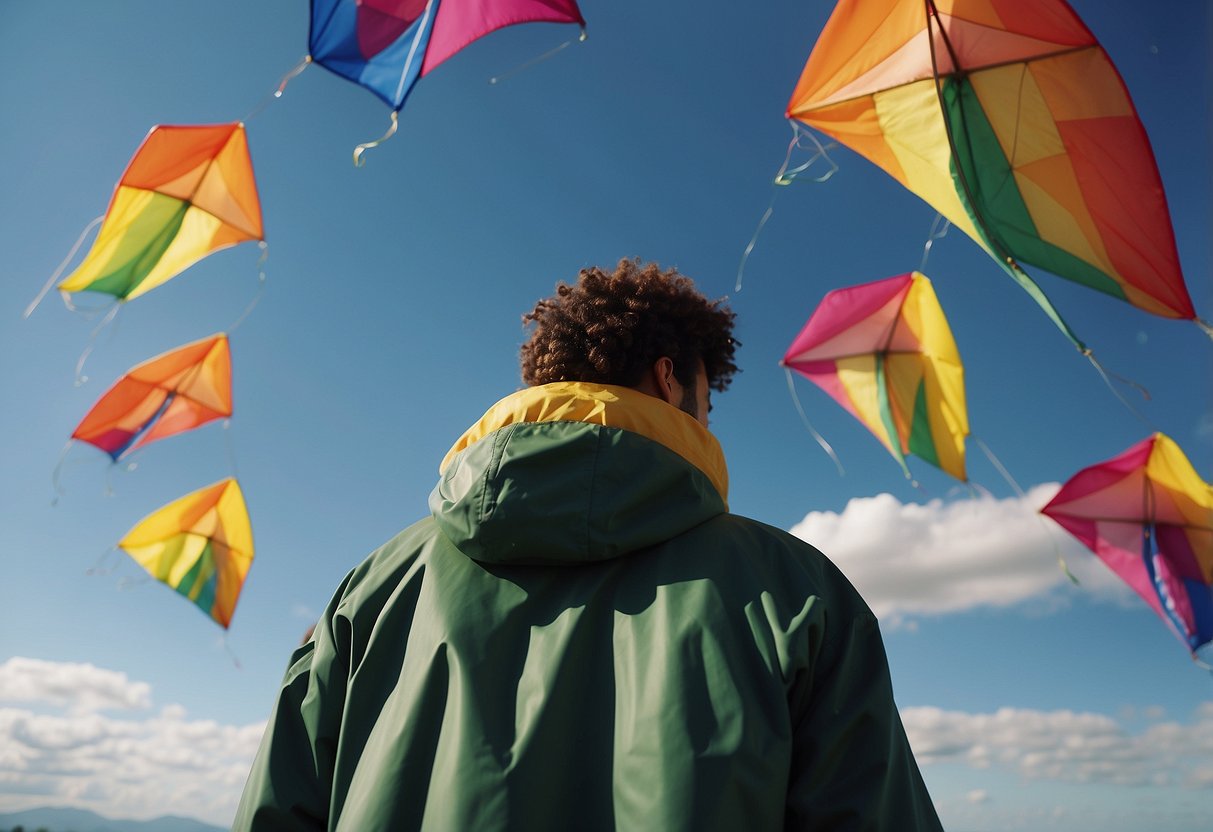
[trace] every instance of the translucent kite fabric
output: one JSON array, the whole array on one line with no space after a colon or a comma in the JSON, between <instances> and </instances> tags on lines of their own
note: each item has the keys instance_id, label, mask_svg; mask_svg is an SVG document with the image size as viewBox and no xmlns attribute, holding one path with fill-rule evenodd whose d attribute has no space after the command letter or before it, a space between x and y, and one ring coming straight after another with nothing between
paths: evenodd
<instances>
[{"instance_id":1,"label":"translucent kite fabric","mask_svg":"<svg viewBox=\"0 0 1213 832\"><path fill-rule=\"evenodd\" d=\"M870 429L905 469L905 454L914 454L958 479L965 480L964 441L969 432L961 360L952 335L929 279L918 272L829 292L788 349L781 363L810 379Z\"/></svg>"},{"instance_id":2,"label":"translucent kite fabric","mask_svg":"<svg viewBox=\"0 0 1213 832\"><path fill-rule=\"evenodd\" d=\"M1062 0L840 0L816 44L789 103L786 114L833 137L875 163L1006 264L1010 258L1029 263L1162 316L1191 319L1196 316L1182 276L1166 201L1149 141L1123 83L1106 53L1074 12Z\"/></svg>"},{"instance_id":3,"label":"translucent kite fabric","mask_svg":"<svg viewBox=\"0 0 1213 832\"><path fill-rule=\"evenodd\" d=\"M366 87L394 110L400 110L417 78L425 74L471 42L504 26L532 22L585 23L574 0L311 0L309 51L313 60L338 75Z\"/></svg>"},{"instance_id":4,"label":"translucent kite fabric","mask_svg":"<svg viewBox=\"0 0 1213 832\"><path fill-rule=\"evenodd\" d=\"M1088 547L1156 611L1193 652L1213 640L1213 488L1201 478L1178 445L1165 434L1157 433L1111 459L1084 469L1072 477L1042 511Z\"/></svg>"},{"instance_id":5,"label":"translucent kite fabric","mask_svg":"<svg viewBox=\"0 0 1213 832\"><path fill-rule=\"evenodd\" d=\"M227 479L185 496L161 508L138 523L118 544L151 575L187 598L225 628L229 627L236 604L254 555L252 533L242 493L236 479Z\"/></svg>"},{"instance_id":6,"label":"translucent kite fabric","mask_svg":"<svg viewBox=\"0 0 1213 832\"><path fill-rule=\"evenodd\" d=\"M94 291L129 300L157 287L212 252L243 242L264 239L260 204L242 123L199 126L153 126L119 181L94 244L80 266L57 287L63 292Z\"/></svg>"},{"instance_id":7,"label":"translucent kite fabric","mask_svg":"<svg viewBox=\"0 0 1213 832\"><path fill-rule=\"evenodd\" d=\"M119 379L94 405L73 432L72 438L89 443L106 452L116 461L130 451L156 440L192 429L232 414L231 365L229 343L226 334L218 334L182 346L136 366Z\"/></svg>"}]
</instances>

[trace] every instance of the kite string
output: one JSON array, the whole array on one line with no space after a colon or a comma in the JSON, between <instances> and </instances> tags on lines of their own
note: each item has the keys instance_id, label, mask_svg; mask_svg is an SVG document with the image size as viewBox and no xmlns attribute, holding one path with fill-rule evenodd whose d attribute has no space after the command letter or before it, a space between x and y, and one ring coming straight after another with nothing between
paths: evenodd
<instances>
[{"instance_id":1,"label":"kite string","mask_svg":"<svg viewBox=\"0 0 1213 832\"><path fill-rule=\"evenodd\" d=\"M489 85L495 85L553 57L575 42L582 43L587 40L587 31L583 26L578 37L569 39L555 47L512 68L499 75L492 76L488 80Z\"/></svg>"},{"instance_id":2,"label":"kite string","mask_svg":"<svg viewBox=\"0 0 1213 832\"><path fill-rule=\"evenodd\" d=\"M784 366L789 391L797 411L803 423L819 445L828 455L835 464L840 476L845 476L845 470L831 445L818 433L809 420L796 392L792 375L791 369Z\"/></svg>"},{"instance_id":3,"label":"kite string","mask_svg":"<svg viewBox=\"0 0 1213 832\"><path fill-rule=\"evenodd\" d=\"M977 436L970 433L970 438L974 441L1025 506L1027 502L1027 495L1006 468L987 445ZM1065 576L1075 585L1080 585L1080 581L1070 570L1058 544L1057 539L1050 526L1038 510L1034 510L1033 515L1045 531L1045 536L1051 546L1060 568Z\"/></svg>"},{"instance_id":4,"label":"kite string","mask_svg":"<svg viewBox=\"0 0 1213 832\"><path fill-rule=\"evenodd\" d=\"M79 387L88 381L88 377L83 372L86 361L95 347L98 338L101 332L115 317L121 305L121 301L114 301L110 306L109 310L102 320L91 332L87 345L76 362L74 386Z\"/></svg>"},{"instance_id":5,"label":"kite string","mask_svg":"<svg viewBox=\"0 0 1213 832\"><path fill-rule=\"evenodd\" d=\"M1213 339L1213 325L1199 317L1194 317L1194 322L1204 333L1208 338Z\"/></svg>"},{"instance_id":6,"label":"kite string","mask_svg":"<svg viewBox=\"0 0 1213 832\"><path fill-rule=\"evenodd\" d=\"M1130 379L1107 371L1089 350L1083 353L1094 367L1108 388L1124 406L1131 413L1148 428L1152 431L1158 431L1154 424L1129 402L1112 383L1112 379L1133 387L1139 391L1145 400L1150 400L1149 391L1142 385Z\"/></svg>"},{"instance_id":7,"label":"kite string","mask_svg":"<svg viewBox=\"0 0 1213 832\"><path fill-rule=\"evenodd\" d=\"M265 96L242 121L247 122L262 112L274 100L281 98L289 82L308 68L313 60L309 53L302 59L287 73L283 76L276 90Z\"/></svg>"},{"instance_id":8,"label":"kite string","mask_svg":"<svg viewBox=\"0 0 1213 832\"><path fill-rule=\"evenodd\" d=\"M222 644L228 656L237 670L243 670L243 666L239 659L230 646L228 639L228 633L225 629L222 639Z\"/></svg>"},{"instance_id":9,"label":"kite string","mask_svg":"<svg viewBox=\"0 0 1213 832\"><path fill-rule=\"evenodd\" d=\"M258 274L258 288L253 298L233 324L227 330L227 334L231 334L236 328L240 326L258 304L265 291L267 283L267 276L265 267L268 257L268 244L264 241L260 241L259 246L262 252L257 262Z\"/></svg>"},{"instance_id":10,"label":"kite string","mask_svg":"<svg viewBox=\"0 0 1213 832\"><path fill-rule=\"evenodd\" d=\"M804 129L795 121L789 121L794 136L788 145L784 160L774 179L772 184L778 187L786 186L795 182L800 174L806 172L818 159L824 159L832 167L826 173L818 177L811 178L811 182L822 183L828 180L840 167L829 157L825 147L821 143L811 132ZM769 203L744 251L738 268L735 291L741 291L745 267L763 229L773 214L773 209L779 190L773 189ZM800 146L802 136L809 138L817 148L817 152L804 163L791 170L789 168L793 151Z\"/></svg>"},{"instance_id":11,"label":"kite string","mask_svg":"<svg viewBox=\"0 0 1213 832\"><path fill-rule=\"evenodd\" d=\"M925 272L927 262L932 248L935 241L940 240L946 237L951 227L951 222L941 214L937 213L933 221L926 241L924 245L922 257L918 271L921 273Z\"/></svg>"},{"instance_id":12,"label":"kite string","mask_svg":"<svg viewBox=\"0 0 1213 832\"><path fill-rule=\"evenodd\" d=\"M68 254L51 276L36 297L25 310L22 317L28 319L41 302L74 257L89 233L104 219L104 214L93 219L82 232Z\"/></svg>"},{"instance_id":13,"label":"kite string","mask_svg":"<svg viewBox=\"0 0 1213 832\"><path fill-rule=\"evenodd\" d=\"M224 419L223 427L225 447L228 460L233 479L239 479L238 468L236 462L236 458L230 429L231 423L231 417Z\"/></svg>"},{"instance_id":14,"label":"kite string","mask_svg":"<svg viewBox=\"0 0 1213 832\"><path fill-rule=\"evenodd\" d=\"M110 574L116 570L117 566L109 567L105 566L106 561L110 559L110 556L119 551L119 547L115 545L110 547L101 554L96 560L93 565L85 570L85 575L106 575Z\"/></svg>"},{"instance_id":15,"label":"kite string","mask_svg":"<svg viewBox=\"0 0 1213 832\"><path fill-rule=\"evenodd\" d=\"M1197 666L1213 674L1213 665L1205 661L1201 654L1204 653L1213 657L1213 642L1208 642L1195 649L1191 654L1192 659Z\"/></svg>"},{"instance_id":16,"label":"kite string","mask_svg":"<svg viewBox=\"0 0 1213 832\"><path fill-rule=\"evenodd\" d=\"M355 167L363 167L365 163L363 156L366 150L374 148L391 138L396 133L398 126L398 111L393 110L390 115L390 126L383 136L378 139L360 144L356 146L353 152L353 160Z\"/></svg>"}]
</instances>

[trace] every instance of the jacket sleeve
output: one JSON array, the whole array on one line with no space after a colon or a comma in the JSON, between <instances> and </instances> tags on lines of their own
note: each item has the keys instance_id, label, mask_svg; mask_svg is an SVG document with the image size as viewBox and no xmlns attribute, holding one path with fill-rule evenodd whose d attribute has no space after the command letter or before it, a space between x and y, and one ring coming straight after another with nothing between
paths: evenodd
<instances>
[{"instance_id":1,"label":"jacket sleeve","mask_svg":"<svg viewBox=\"0 0 1213 832\"><path fill-rule=\"evenodd\" d=\"M793 751L785 823L786 830L842 831L939 832L943 830L909 745L893 697L888 665L875 616L856 598L862 609L852 614L849 609L834 617L829 610L810 635L812 660L795 681L790 699L793 734Z\"/></svg>"},{"instance_id":2,"label":"jacket sleeve","mask_svg":"<svg viewBox=\"0 0 1213 832\"><path fill-rule=\"evenodd\" d=\"M349 672L348 653L348 623L336 610L345 588L344 584L315 628L312 638L294 653L249 776L232 828L234 832L305 832L327 829L337 746Z\"/></svg>"}]
</instances>

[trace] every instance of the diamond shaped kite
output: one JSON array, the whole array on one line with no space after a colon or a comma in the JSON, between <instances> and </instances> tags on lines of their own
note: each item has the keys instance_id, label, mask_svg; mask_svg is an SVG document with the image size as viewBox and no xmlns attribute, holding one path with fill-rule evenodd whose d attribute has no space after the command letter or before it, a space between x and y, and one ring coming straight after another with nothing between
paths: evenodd
<instances>
[{"instance_id":1,"label":"diamond shaped kite","mask_svg":"<svg viewBox=\"0 0 1213 832\"><path fill-rule=\"evenodd\" d=\"M254 554L252 534L244 499L237 481L229 478L187 495L161 508L138 523L118 544L153 577L171 587L191 601L222 626L228 628Z\"/></svg>"}]
</instances>

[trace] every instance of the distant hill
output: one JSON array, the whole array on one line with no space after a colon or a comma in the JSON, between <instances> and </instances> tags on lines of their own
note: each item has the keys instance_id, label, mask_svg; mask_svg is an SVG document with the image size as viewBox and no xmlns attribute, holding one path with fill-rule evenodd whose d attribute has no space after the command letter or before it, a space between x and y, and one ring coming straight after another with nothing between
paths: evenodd
<instances>
[{"instance_id":1,"label":"distant hill","mask_svg":"<svg viewBox=\"0 0 1213 832\"><path fill-rule=\"evenodd\" d=\"M55 808L45 807L10 813L0 814L0 832L7 832L19 826L26 832L35 832L44 828L48 832L226 832L223 828L187 818L167 816L149 820L118 820L106 818L91 811L71 808Z\"/></svg>"}]
</instances>

